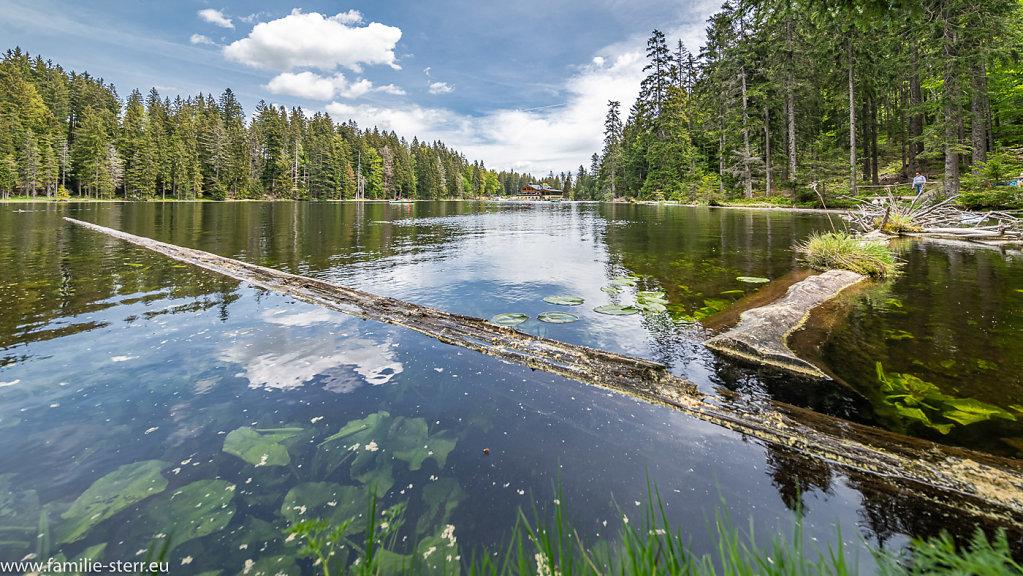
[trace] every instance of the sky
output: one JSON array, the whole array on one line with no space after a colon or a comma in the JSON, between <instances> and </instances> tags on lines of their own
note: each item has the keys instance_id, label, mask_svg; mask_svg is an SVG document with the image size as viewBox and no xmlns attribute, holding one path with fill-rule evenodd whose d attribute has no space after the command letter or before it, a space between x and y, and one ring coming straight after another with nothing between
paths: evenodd
<instances>
[{"instance_id":1,"label":"sky","mask_svg":"<svg viewBox=\"0 0 1023 576\"><path fill-rule=\"evenodd\" d=\"M654 28L662 31L673 48L679 39L695 54L704 43L707 18L720 7L721 0L393 0L335 2L316 0L299 3L226 0L89 0L0 0L0 49L18 48L80 73L85 71L114 85L123 100L134 88L146 93L154 87L165 97L219 94L230 87L250 116L259 101L288 108L301 107L305 113L328 112L337 123L353 120L361 127L392 131L409 140L439 141L494 170L515 170L540 176L589 166L591 155L602 148L603 121L609 100L619 100L626 114L636 98L645 62L645 44Z\"/></svg>"}]
</instances>

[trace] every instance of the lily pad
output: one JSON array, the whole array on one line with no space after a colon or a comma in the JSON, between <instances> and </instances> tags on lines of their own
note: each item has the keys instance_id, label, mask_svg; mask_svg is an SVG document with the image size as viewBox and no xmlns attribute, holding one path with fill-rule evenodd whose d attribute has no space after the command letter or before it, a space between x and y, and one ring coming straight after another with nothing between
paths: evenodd
<instances>
[{"instance_id":1,"label":"lily pad","mask_svg":"<svg viewBox=\"0 0 1023 576\"><path fill-rule=\"evenodd\" d=\"M746 293L742 290L730 290L722 292L721 291L721 295L743 295Z\"/></svg>"},{"instance_id":2,"label":"lily pad","mask_svg":"<svg viewBox=\"0 0 1023 576\"><path fill-rule=\"evenodd\" d=\"M81 539L91 528L120 511L161 492L166 488L168 481L160 473L168 464L158 460L148 460L125 465L95 481L61 516L66 522L59 527L58 543L70 543Z\"/></svg>"},{"instance_id":3,"label":"lily pad","mask_svg":"<svg viewBox=\"0 0 1023 576\"><path fill-rule=\"evenodd\" d=\"M657 313L666 311L666 306L660 302L640 300L633 306L645 312Z\"/></svg>"},{"instance_id":4,"label":"lily pad","mask_svg":"<svg viewBox=\"0 0 1023 576\"><path fill-rule=\"evenodd\" d=\"M584 298L573 296L551 296L544 298L544 301L548 303L557 305L574 306L580 305L584 303Z\"/></svg>"},{"instance_id":5,"label":"lily pad","mask_svg":"<svg viewBox=\"0 0 1023 576\"><path fill-rule=\"evenodd\" d=\"M247 462L256 466L282 466L290 463L290 457L287 450L279 441L292 437L303 430L299 428L270 429L260 430L249 427L242 427L232 431L226 436L223 447L224 452L235 455Z\"/></svg>"},{"instance_id":6,"label":"lily pad","mask_svg":"<svg viewBox=\"0 0 1023 576\"><path fill-rule=\"evenodd\" d=\"M759 283L766 283L770 282L770 279L761 277L740 276L735 279L741 282L758 284Z\"/></svg>"},{"instance_id":7,"label":"lily pad","mask_svg":"<svg viewBox=\"0 0 1023 576\"><path fill-rule=\"evenodd\" d=\"M520 324L529 319L529 316L521 313L503 313L492 317L489 321L493 324L504 326L515 326Z\"/></svg>"},{"instance_id":8,"label":"lily pad","mask_svg":"<svg viewBox=\"0 0 1023 576\"><path fill-rule=\"evenodd\" d=\"M610 286L605 286L601 287L601 291L611 294L618 294L624 291L621 287L613 285L608 285Z\"/></svg>"},{"instance_id":9,"label":"lily pad","mask_svg":"<svg viewBox=\"0 0 1023 576\"><path fill-rule=\"evenodd\" d=\"M206 536L223 529L230 521L235 514L236 508L232 502L235 492L235 486L226 480L210 479L193 482L169 494L166 493L146 507L145 513L147 524L154 527L158 532L173 533L172 543L175 547L188 541Z\"/></svg>"},{"instance_id":10,"label":"lily pad","mask_svg":"<svg viewBox=\"0 0 1023 576\"><path fill-rule=\"evenodd\" d=\"M639 309L631 306L609 305L602 305L594 308L594 311L602 314L613 315L630 315L638 313Z\"/></svg>"},{"instance_id":11,"label":"lily pad","mask_svg":"<svg viewBox=\"0 0 1023 576\"><path fill-rule=\"evenodd\" d=\"M578 321L578 316L572 314L561 312L546 312L538 315L537 319L542 322L558 324L565 323L569 323Z\"/></svg>"},{"instance_id":12,"label":"lily pad","mask_svg":"<svg viewBox=\"0 0 1023 576\"><path fill-rule=\"evenodd\" d=\"M622 276L612 278L611 282L613 285L620 286L637 286L637 281L634 277Z\"/></svg>"}]
</instances>

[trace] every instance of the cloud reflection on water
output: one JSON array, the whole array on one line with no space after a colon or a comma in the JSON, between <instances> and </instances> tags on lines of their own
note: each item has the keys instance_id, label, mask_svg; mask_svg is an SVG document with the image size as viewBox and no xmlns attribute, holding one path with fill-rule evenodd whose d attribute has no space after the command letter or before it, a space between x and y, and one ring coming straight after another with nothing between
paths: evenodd
<instances>
[{"instance_id":1,"label":"cloud reflection on water","mask_svg":"<svg viewBox=\"0 0 1023 576\"><path fill-rule=\"evenodd\" d=\"M232 333L234 343L220 354L220 359L241 365L243 369L236 375L247 379L251 388L267 388L283 390L296 389L314 381L332 392L347 393L365 384L382 385L404 371L403 365L395 358L389 337L379 340L367 338L358 333L353 318L323 309L311 308L297 313L281 309L267 310L260 315L265 324L261 327ZM331 322L338 330L324 331L322 326L312 327Z\"/></svg>"}]
</instances>

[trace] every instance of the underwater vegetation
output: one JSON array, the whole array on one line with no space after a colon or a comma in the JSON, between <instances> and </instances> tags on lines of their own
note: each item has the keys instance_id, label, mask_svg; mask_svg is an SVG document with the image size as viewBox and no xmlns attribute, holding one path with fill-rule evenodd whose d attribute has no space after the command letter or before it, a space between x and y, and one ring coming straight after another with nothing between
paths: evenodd
<instances>
[{"instance_id":1,"label":"underwater vegetation","mask_svg":"<svg viewBox=\"0 0 1023 576\"><path fill-rule=\"evenodd\" d=\"M996 418L1013 421L1017 418L1006 410L973 398L958 398L944 393L935 385L911 374L895 373L885 373L881 363L877 361L876 366L878 378L885 396L884 401L902 418L912 423L920 424L946 435L957 425L964 426ZM1023 407L1012 406L1014 410L1023 414Z\"/></svg>"}]
</instances>

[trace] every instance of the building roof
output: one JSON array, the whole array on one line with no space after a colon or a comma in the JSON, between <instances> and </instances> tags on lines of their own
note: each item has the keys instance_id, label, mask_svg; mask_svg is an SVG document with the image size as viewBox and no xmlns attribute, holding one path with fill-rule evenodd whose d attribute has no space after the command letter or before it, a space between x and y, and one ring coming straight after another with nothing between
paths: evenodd
<instances>
[{"instance_id":1,"label":"building roof","mask_svg":"<svg viewBox=\"0 0 1023 576\"><path fill-rule=\"evenodd\" d=\"M527 184L523 189L529 188L545 192L562 192L562 190L556 189L545 184Z\"/></svg>"}]
</instances>

